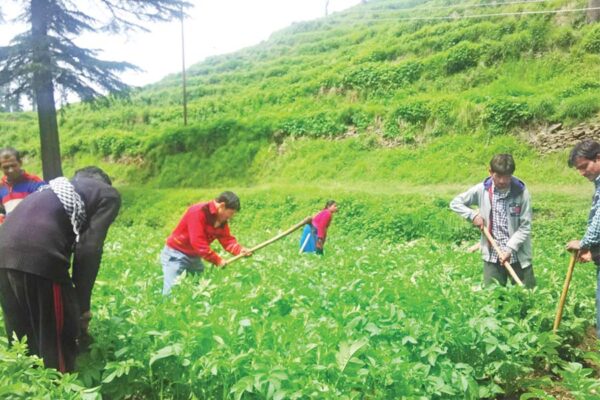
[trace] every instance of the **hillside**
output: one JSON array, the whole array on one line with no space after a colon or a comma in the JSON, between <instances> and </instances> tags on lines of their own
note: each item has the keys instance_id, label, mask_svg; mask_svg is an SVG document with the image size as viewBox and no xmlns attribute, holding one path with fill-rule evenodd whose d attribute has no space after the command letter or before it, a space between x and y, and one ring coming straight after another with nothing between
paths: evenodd
<instances>
[{"instance_id":1,"label":"hillside","mask_svg":"<svg viewBox=\"0 0 600 400\"><path fill-rule=\"evenodd\" d=\"M180 76L175 74L123 97L63 107L59 117L65 173L88 164L100 164L114 177L122 198L122 208L104 243L102 263L92 296L91 347L78 358L77 373L61 375L27 354L24 341L9 347L0 311L0 398L101 399L521 399L599 399L600 387L600 348L594 331L596 270L591 263L576 265L559 331L551 331L569 260L564 244L584 234L593 186L566 165L566 154L573 141L600 131L600 23L586 24L583 12L554 12L586 7L587 1L530 0L491 5L485 1L371 1L313 22L294 24L254 47L207 60L190 68L190 126L182 125ZM492 153L513 152L519 177L526 181L532 196L535 288L482 286L481 254L468 252L481 233L447 208L452 198L484 175ZM162 296L163 274L159 258L166 239L190 204L210 199L224 189L237 192L243 207L231 222L231 231L243 246L254 247L318 211L329 198L341 206L330 227L324 255L299 254L299 231L221 270L207 265L203 274L185 274L168 297ZM0 114L0 146L10 144L27 152L26 169L39 172L37 120L33 113ZM228 258L216 241L213 249Z\"/></svg>"},{"instance_id":2,"label":"hillside","mask_svg":"<svg viewBox=\"0 0 600 400\"><path fill-rule=\"evenodd\" d=\"M172 75L157 83L135 91L126 99L112 98L89 105L81 104L64 107L60 117L62 150L68 166L102 159L105 166L123 180L144 179L162 186L210 186L222 181L244 184L306 178L303 172L318 164L320 172L309 178L333 179L341 172L351 181L387 181L389 177L414 183L449 181L462 182L481 170L482 163L493 151L516 151L534 179L540 163L561 181L564 174L564 153L541 158L518 135L559 121L566 126L596 118L600 109L600 24L586 24L584 12L552 12L586 7L587 1L538 1L488 5L475 1L402 1L376 0L318 20L295 24L272 35L267 41L235 53L211 58L189 69L189 126L182 127L180 75ZM14 144L36 155L38 129L34 114L0 114L2 142ZM401 174L424 160L416 154L424 154L433 160L450 157L460 162L458 167L446 168L447 162L431 165L441 171L430 171L425 177Z\"/></svg>"}]
</instances>

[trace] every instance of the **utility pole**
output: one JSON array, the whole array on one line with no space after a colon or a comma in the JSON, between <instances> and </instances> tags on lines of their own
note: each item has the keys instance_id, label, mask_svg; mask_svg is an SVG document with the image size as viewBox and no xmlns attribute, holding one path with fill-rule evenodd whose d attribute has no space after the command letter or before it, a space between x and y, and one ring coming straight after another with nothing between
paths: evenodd
<instances>
[{"instance_id":1,"label":"utility pole","mask_svg":"<svg viewBox=\"0 0 600 400\"><path fill-rule=\"evenodd\" d=\"M600 0L589 0L588 4L588 8L590 8L591 9L587 11L587 22L590 23L599 22L600 20Z\"/></svg>"},{"instance_id":2,"label":"utility pole","mask_svg":"<svg viewBox=\"0 0 600 400\"><path fill-rule=\"evenodd\" d=\"M329 16L328 15L328 8L330 0L326 0L325 3L325 17Z\"/></svg>"},{"instance_id":3,"label":"utility pole","mask_svg":"<svg viewBox=\"0 0 600 400\"><path fill-rule=\"evenodd\" d=\"M187 126L187 99L186 76L185 56L184 25L184 18L183 7L181 10L181 35L182 57L182 73L183 95L183 112L184 126Z\"/></svg>"}]
</instances>

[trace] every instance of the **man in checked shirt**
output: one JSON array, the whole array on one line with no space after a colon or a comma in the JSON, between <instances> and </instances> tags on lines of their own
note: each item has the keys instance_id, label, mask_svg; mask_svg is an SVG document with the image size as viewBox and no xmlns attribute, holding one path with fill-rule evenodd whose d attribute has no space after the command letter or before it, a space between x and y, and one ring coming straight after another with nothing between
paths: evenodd
<instances>
[{"instance_id":1,"label":"man in checked shirt","mask_svg":"<svg viewBox=\"0 0 600 400\"><path fill-rule=\"evenodd\" d=\"M480 242L482 258L484 263L484 282L486 286L496 282L504 286L507 282L509 275L503 265L505 261L509 262L518 276L529 289L535 287L536 283L532 265L531 232L531 226L532 214L529 193L524 183L512 175L515 170L515 163L511 154L496 154L490 162L489 176L482 182L455 197L450 204L451 209L480 229L484 226L488 228L501 250L501 254L497 254L482 233ZM470 207L479 206L478 212Z\"/></svg>"},{"instance_id":2,"label":"man in checked shirt","mask_svg":"<svg viewBox=\"0 0 600 400\"><path fill-rule=\"evenodd\" d=\"M600 144L596 141L587 139L577 144L572 150L568 161L568 165L575 168L579 173L590 181L594 183L595 189L591 208L588 219L588 224L586 232L581 240L572 240L567 245L567 249L571 251L578 251L578 262L587 262L594 261L597 267L597 280L598 284L596 294L596 301L597 337L600 338L600 213L599 209L600 205Z\"/></svg>"}]
</instances>

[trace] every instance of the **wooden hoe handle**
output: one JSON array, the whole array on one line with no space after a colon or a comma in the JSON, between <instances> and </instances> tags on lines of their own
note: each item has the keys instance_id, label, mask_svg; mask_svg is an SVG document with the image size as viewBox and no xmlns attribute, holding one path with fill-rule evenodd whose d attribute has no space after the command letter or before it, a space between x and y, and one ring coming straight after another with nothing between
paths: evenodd
<instances>
[{"instance_id":1,"label":"wooden hoe handle","mask_svg":"<svg viewBox=\"0 0 600 400\"><path fill-rule=\"evenodd\" d=\"M310 223L312 219L311 217L306 217L300 222L287 230L264 242L255 246L248 251L254 252L265 247L286 236L290 234L308 223ZM230 259L225 261L225 265L228 265L236 261L241 258L246 257L241 254Z\"/></svg>"},{"instance_id":2,"label":"wooden hoe handle","mask_svg":"<svg viewBox=\"0 0 600 400\"><path fill-rule=\"evenodd\" d=\"M487 239L490 243L498 255L499 257L502 253L502 252L487 228L487 227L483 226L482 230ZM507 270L515 282L520 286L524 286L522 281L521 281L508 261L505 261L503 265Z\"/></svg>"},{"instance_id":3,"label":"wooden hoe handle","mask_svg":"<svg viewBox=\"0 0 600 400\"><path fill-rule=\"evenodd\" d=\"M577 251L572 251L570 259L566 277L560 299L557 309L555 318L553 326L553 332L556 333L560 324L568 291L573 273L576 260Z\"/></svg>"}]
</instances>

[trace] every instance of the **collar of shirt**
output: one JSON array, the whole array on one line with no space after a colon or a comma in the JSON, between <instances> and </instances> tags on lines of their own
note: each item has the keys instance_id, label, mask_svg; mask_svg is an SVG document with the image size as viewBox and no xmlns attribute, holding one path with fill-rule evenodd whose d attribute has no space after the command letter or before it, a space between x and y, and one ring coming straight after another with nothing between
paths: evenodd
<instances>
[{"instance_id":1,"label":"collar of shirt","mask_svg":"<svg viewBox=\"0 0 600 400\"><path fill-rule=\"evenodd\" d=\"M34 178L31 176L23 170L17 181L13 182L8 182L7 176L6 175L2 176L2 179L0 180L0 184L5 185L11 187L21 182Z\"/></svg>"},{"instance_id":2,"label":"collar of shirt","mask_svg":"<svg viewBox=\"0 0 600 400\"><path fill-rule=\"evenodd\" d=\"M595 179L594 184L596 189L598 189L600 186L600 175Z\"/></svg>"},{"instance_id":3,"label":"collar of shirt","mask_svg":"<svg viewBox=\"0 0 600 400\"><path fill-rule=\"evenodd\" d=\"M510 187L506 190L504 190L504 191L497 188L495 184L492 184L492 186L495 197L497 197L501 199L503 199L509 196L510 192Z\"/></svg>"},{"instance_id":4,"label":"collar of shirt","mask_svg":"<svg viewBox=\"0 0 600 400\"><path fill-rule=\"evenodd\" d=\"M212 201L208 202L206 207L205 210L207 211L206 216L208 224L215 228L219 229L224 228L227 224L227 222L223 223L217 225L217 217L218 211L216 203L213 199Z\"/></svg>"},{"instance_id":5,"label":"collar of shirt","mask_svg":"<svg viewBox=\"0 0 600 400\"><path fill-rule=\"evenodd\" d=\"M211 214L216 216L217 212L217 208L214 200L208 203L208 209L210 213Z\"/></svg>"}]
</instances>

